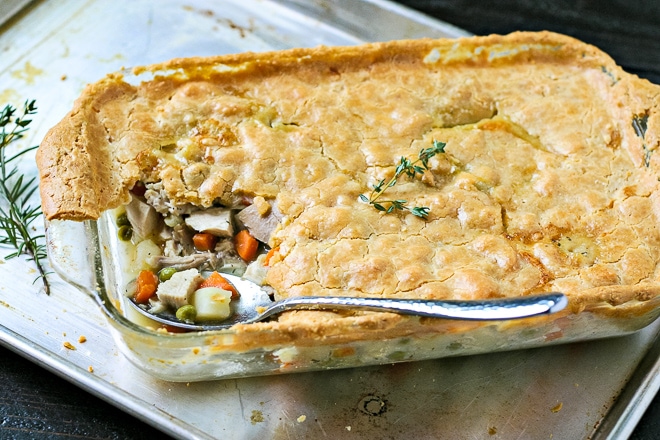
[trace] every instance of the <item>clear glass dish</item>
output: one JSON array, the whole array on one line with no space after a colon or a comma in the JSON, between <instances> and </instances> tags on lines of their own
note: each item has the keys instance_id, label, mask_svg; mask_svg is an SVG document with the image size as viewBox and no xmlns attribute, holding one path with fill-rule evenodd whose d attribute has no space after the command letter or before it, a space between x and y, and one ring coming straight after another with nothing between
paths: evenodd
<instances>
[{"instance_id":1,"label":"clear glass dish","mask_svg":"<svg viewBox=\"0 0 660 440\"><path fill-rule=\"evenodd\" d=\"M148 320L126 306L123 291L126 276L122 268L123 253L110 213L98 220L81 223L62 221L50 222L47 226L49 252L54 269L65 279L96 299L108 320L114 340L122 353L139 368L160 379L184 382L364 366L537 347L630 334L648 325L660 316L660 296L638 294L623 300L612 291L607 297L576 301L569 298L569 306L557 314L509 321L472 321L448 320L413 317L384 321L394 323L377 328L359 327L359 320L355 332L316 338L313 334L293 340L288 333L247 328L175 334L156 330Z\"/></svg>"}]
</instances>

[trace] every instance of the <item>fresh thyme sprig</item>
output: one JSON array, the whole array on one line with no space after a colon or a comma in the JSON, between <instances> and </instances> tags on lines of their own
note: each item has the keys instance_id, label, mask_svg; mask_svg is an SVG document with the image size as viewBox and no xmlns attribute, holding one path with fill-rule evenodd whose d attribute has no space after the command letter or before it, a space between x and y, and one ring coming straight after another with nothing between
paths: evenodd
<instances>
[{"instance_id":1,"label":"fresh thyme sprig","mask_svg":"<svg viewBox=\"0 0 660 440\"><path fill-rule=\"evenodd\" d=\"M34 234L36 228L32 225L42 214L40 205L32 206L30 199L38 189L36 177L28 178L21 174L14 162L28 152L35 150L37 146L26 148L11 156L7 156L7 146L24 137L29 125L33 121L29 118L36 113L37 108L34 100L25 102L21 114L17 114L17 108L7 104L0 113L0 245L14 248L16 250L4 258L9 259L23 255L27 256L28 261L34 261L39 274L38 279L42 280L46 293L50 294L50 287L45 269L44 262L47 257L45 244L41 242L45 238L43 234Z\"/></svg>"},{"instance_id":2,"label":"fresh thyme sprig","mask_svg":"<svg viewBox=\"0 0 660 440\"><path fill-rule=\"evenodd\" d=\"M383 179L373 186L373 190L368 197L364 194L360 194L360 199L364 202L372 205L378 210L386 213L390 213L396 210L403 211L409 211L414 215L421 218L427 218L430 211L428 207L412 207L407 206L407 200L400 199L386 200L379 200L386 190L394 186L403 174L411 178L415 178L417 174L422 175L428 168L428 161L434 156L439 153L444 153L446 143L434 140L432 147L420 150L417 160L413 161L405 157L401 157L400 161L395 170L394 176L388 181Z\"/></svg>"}]
</instances>

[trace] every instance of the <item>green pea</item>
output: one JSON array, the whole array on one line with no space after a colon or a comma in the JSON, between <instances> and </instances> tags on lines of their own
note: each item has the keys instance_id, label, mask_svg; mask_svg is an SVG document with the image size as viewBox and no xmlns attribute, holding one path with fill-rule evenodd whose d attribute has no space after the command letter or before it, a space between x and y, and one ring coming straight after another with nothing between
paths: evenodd
<instances>
[{"instance_id":1,"label":"green pea","mask_svg":"<svg viewBox=\"0 0 660 440\"><path fill-rule=\"evenodd\" d=\"M160 282L163 282L168 280L178 271L174 268L172 267L163 267L158 273L158 278Z\"/></svg>"},{"instance_id":2,"label":"green pea","mask_svg":"<svg viewBox=\"0 0 660 440\"><path fill-rule=\"evenodd\" d=\"M130 222L128 218L126 213L124 212L117 217L116 222L117 226L120 227L126 225L130 226Z\"/></svg>"},{"instance_id":3,"label":"green pea","mask_svg":"<svg viewBox=\"0 0 660 440\"><path fill-rule=\"evenodd\" d=\"M394 351L387 356L389 360L396 361L403 361L407 357L406 352L402 351Z\"/></svg>"},{"instance_id":4,"label":"green pea","mask_svg":"<svg viewBox=\"0 0 660 440\"><path fill-rule=\"evenodd\" d=\"M176 312L176 318L184 322L190 323L194 323L197 314L196 309L193 305L188 304L179 308Z\"/></svg>"},{"instance_id":5,"label":"green pea","mask_svg":"<svg viewBox=\"0 0 660 440\"><path fill-rule=\"evenodd\" d=\"M123 225L119 227L118 232L118 236L120 240L124 241L128 241L131 239L133 231L131 226L129 225Z\"/></svg>"}]
</instances>

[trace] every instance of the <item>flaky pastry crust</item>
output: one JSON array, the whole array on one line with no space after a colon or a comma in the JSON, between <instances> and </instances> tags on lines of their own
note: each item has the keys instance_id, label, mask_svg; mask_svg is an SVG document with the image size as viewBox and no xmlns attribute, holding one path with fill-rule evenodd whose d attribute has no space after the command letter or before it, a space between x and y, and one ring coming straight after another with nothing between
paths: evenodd
<instances>
[{"instance_id":1,"label":"flaky pastry crust","mask_svg":"<svg viewBox=\"0 0 660 440\"><path fill-rule=\"evenodd\" d=\"M275 201L284 218L268 244L279 249L266 279L280 297L299 295L341 295L471 299L526 295L547 291L567 292L576 313L594 302L617 305L632 301L658 303L660 249L658 172L660 137L660 87L622 71L607 55L592 46L558 34L543 32L444 40L397 41L350 47L329 47L175 60L107 77L86 88L70 113L47 134L38 152L43 209L47 219L94 220L104 211L125 204L136 181L161 182L173 203L208 207L238 196ZM432 158L423 179L400 179L387 196L431 209L427 220L402 212L383 214L358 198L380 180L391 177L401 156L414 159L421 149L430 147L434 140L446 143L445 153ZM336 316L311 313L307 328L330 328ZM289 317L260 326L292 326ZM151 77L136 85L132 78ZM350 319L365 321L370 314Z\"/></svg>"}]
</instances>

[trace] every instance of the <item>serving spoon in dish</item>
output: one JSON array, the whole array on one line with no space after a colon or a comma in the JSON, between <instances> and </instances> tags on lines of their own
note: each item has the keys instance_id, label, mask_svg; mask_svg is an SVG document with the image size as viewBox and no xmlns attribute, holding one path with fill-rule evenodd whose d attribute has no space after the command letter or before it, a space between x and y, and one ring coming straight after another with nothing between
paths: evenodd
<instances>
[{"instance_id":1,"label":"serving spoon in dish","mask_svg":"<svg viewBox=\"0 0 660 440\"><path fill-rule=\"evenodd\" d=\"M510 320L555 313L565 308L569 301L564 294L554 292L531 296L485 300L434 300L322 296L292 297L274 302L261 287L250 281L237 276L223 273L222 276L235 287L241 297L230 302L231 314L226 320L191 323L179 320L172 312L151 313L148 308L135 302L131 297L128 302L138 311L153 320L171 326L190 330L205 331L226 329L234 325L258 322L280 313L292 310L343 310L378 311L437 318L468 320Z\"/></svg>"}]
</instances>

